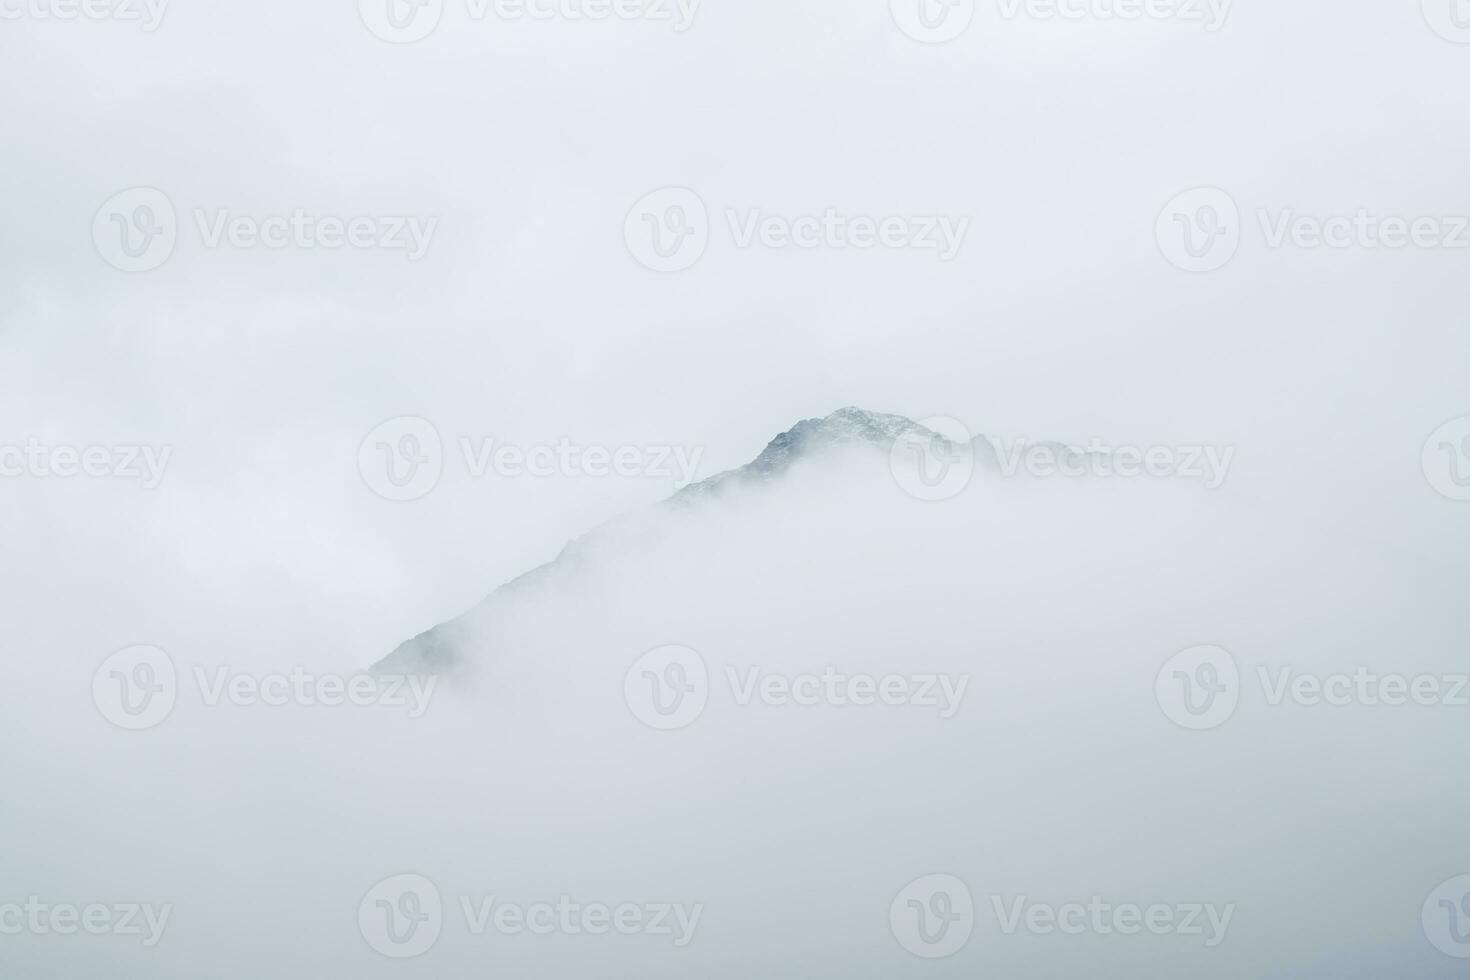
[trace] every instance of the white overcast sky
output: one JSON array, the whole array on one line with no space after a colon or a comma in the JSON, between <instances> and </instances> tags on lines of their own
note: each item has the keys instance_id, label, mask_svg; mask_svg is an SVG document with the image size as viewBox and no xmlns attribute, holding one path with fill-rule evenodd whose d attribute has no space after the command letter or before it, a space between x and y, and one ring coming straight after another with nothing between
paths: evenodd
<instances>
[{"instance_id":1,"label":"white overcast sky","mask_svg":"<svg viewBox=\"0 0 1470 980\"><path fill-rule=\"evenodd\" d=\"M167 482L151 494L118 483L3 484L4 588L19 641L33 643L82 606L106 613L65 637L68 649L104 649L169 632L176 618L245 616L243 647L298 624L346 661L365 662L406 634L452 614L602 519L668 492L654 480L455 481L418 504L390 505L366 492L354 466L358 441L384 418L419 414L452 438L705 445L707 472L741 464L790 423L849 404L914 416L951 415L986 433L1119 443L1208 442L1238 446L1234 488L1312 521L1427 553L1464 530L1463 512L1428 489L1417 465L1424 438L1443 421L1468 413L1467 253L1268 250L1253 211L1466 215L1470 49L1437 37L1414 2L1237 4L1217 33L1196 24L1008 21L983 1L968 33L945 45L919 45L897 30L885 2L706 1L686 33L658 23L470 22L454 0L434 36L402 47L372 37L349 4L176 2L155 33L116 23L0 22L6 190L0 197L0 441L170 444L176 451ZM205 251L191 228L193 209L438 216L432 252L415 265L394 254ZM942 213L972 218L962 253L947 264L926 253L735 249L724 209L798 215L830 207L851 215ZM185 238L163 269L129 276L101 262L88 233L94 212L114 192L141 184L165 190L179 209ZM1192 276L1165 262L1152 236L1157 212L1177 192L1204 184L1228 189L1245 214L1245 242L1225 270ZM623 216L642 194L672 184L697 190L717 227L706 256L690 271L660 276L637 265L622 242Z\"/></svg>"},{"instance_id":2,"label":"white overcast sky","mask_svg":"<svg viewBox=\"0 0 1470 980\"><path fill-rule=\"evenodd\" d=\"M1245 708L1228 739L1193 739L1155 711L1155 676L1168 653L1199 643L1234 644L1242 665L1462 671L1470 503L1437 494L1420 465L1431 432L1470 413L1470 249L1269 249L1255 215L1470 216L1470 50L1430 28L1450 0L1237 0L1221 31L1186 22L1003 19L1002 0L980 0L970 29L947 44L918 44L897 27L886 0L704 0L689 31L651 22L469 21L464 0L446 0L442 26L418 44L390 45L368 31L353 0L172 0L159 27L38 19L30 10L70 0L0 0L0 453L21 444L171 448L165 480L0 478L0 840L0 899L177 901L177 932L158 952L49 936L0 938L0 972L39 979L304 975L429 976L450 960L381 960L354 931L352 906L381 875L417 867L460 889L588 887L583 899L702 893L712 905L703 959L632 961L643 946L576 947L630 975L687 975L752 963L807 976L834 962L881 974L903 954L882 930L892 889L943 864L984 888L1242 901L1240 940L1201 968L1225 975L1390 976L1403 949L1446 977L1457 966L1424 943L1417 914L1430 885L1465 870L1463 781L1443 747L1464 743L1459 714ZM747 505L669 521L629 560L609 534L563 594L523 594L478 650L505 681L479 702L450 691L418 730L374 715L216 709L187 697L167 729L133 733L109 725L87 694L109 653L152 643L188 667L346 674L456 614L607 519L669 495L667 479L467 477L456 441L703 447L703 476L750 461L778 431L844 406L962 420L975 433L1087 443L1230 447L1230 481L1217 492L1118 481L1093 494L1021 482L945 509L824 469ZM725 713L662 743L616 697L635 652L670 641L706 646L711 663L976 671L975 704L947 741L909 715ZM971 222L953 262L924 251L736 248L725 211L796 217L833 209L847 216L943 215ZM409 215L438 222L429 253L204 248L193 215ZM412 503L381 500L358 472L359 444L385 419L431 419L451 451L442 484ZM708 205L712 240L693 268L663 275L640 266L623 238L630 207L661 187L690 188ZM114 194L140 186L166 192L181 219L177 251L157 270L129 274L108 265L93 238L93 218ZM1243 239L1232 262L1208 274L1176 269L1155 240L1156 218L1181 191L1220 187L1240 207ZM1196 963L1192 949L1108 941L1094 946L977 943L931 976L961 976L991 955L1011 964ZM456 937L439 950L483 971L487 946Z\"/></svg>"}]
</instances>

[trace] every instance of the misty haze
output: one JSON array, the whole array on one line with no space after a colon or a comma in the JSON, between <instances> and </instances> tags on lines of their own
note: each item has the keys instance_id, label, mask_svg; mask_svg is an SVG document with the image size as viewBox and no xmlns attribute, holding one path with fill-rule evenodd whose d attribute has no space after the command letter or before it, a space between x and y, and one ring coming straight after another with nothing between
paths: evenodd
<instances>
[{"instance_id":1,"label":"misty haze","mask_svg":"<svg viewBox=\"0 0 1470 980\"><path fill-rule=\"evenodd\" d=\"M341 3L0 0L7 192L0 196L0 650L0 979L589 978L1452 978L1470 961L1470 787L1460 776L1470 689L1464 618L1470 578L1470 194L1465 190L1470 10L1462 0L1250 7L1230 0L868 0L794 5L762 0L345 0Z\"/></svg>"}]
</instances>

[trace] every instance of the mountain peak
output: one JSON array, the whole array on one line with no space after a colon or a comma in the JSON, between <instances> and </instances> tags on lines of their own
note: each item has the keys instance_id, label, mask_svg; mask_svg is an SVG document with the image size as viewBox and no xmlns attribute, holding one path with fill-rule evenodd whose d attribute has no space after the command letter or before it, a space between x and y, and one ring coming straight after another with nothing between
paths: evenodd
<instances>
[{"instance_id":1,"label":"mountain peak","mask_svg":"<svg viewBox=\"0 0 1470 980\"><path fill-rule=\"evenodd\" d=\"M683 489L674 497L703 495L733 480L766 479L782 474L798 459L814 451L829 447L868 444L885 450L903 433L923 427L903 416L874 412L849 405L824 417L804 419L772 439L754 460L734 470L721 473Z\"/></svg>"},{"instance_id":2,"label":"mountain peak","mask_svg":"<svg viewBox=\"0 0 1470 980\"><path fill-rule=\"evenodd\" d=\"M823 445L865 442L885 446L909 429L917 427L914 422L901 416L870 412L856 407L845 407L819 419L806 419L774 438L765 449L747 468L766 474L783 471L795 457L810 449Z\"/></svg>"},{"instance_id":3,"label":"mountain peak","mask_svg":"<svg viewBox=\"0 0 1470 980\"><path fill-rule=\"evenodd\" d=\"M805 419L775 437L752 462L682 488L660 506L692 504L732 485L766 482L782 475L800 458L829 448L867 445L886 452L898 437L911 430L928 431L904 416L873 412L848 405L824 417ZM521 589L543 582L574 559L582 546L625 519L619 517L572 542L554 560L527 573L495 590L474 610L464 616L440 625L402 644L372 669L381 672L440 672L453 668L460 660L459 652L475 635L469 623L498 598L503 599Z\"/></svg>"}]
</instances>

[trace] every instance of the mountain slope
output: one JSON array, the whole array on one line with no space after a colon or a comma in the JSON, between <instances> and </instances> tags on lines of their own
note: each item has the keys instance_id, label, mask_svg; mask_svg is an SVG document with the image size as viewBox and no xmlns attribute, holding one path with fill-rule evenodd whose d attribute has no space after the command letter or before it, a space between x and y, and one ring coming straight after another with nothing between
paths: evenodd
<instances>
[{"instance_id":1,"label":"mountain slope","mask_svg":"<svg viewBox=\"0 0 1470 980\"><path fill-rule=\"evenodd\" d=\"M826 454L866 448L886 453L897 438L909 432L930 432L906 417L845 407L822 418L805 419L775 437L754 460L734 470L726 471L683 488L655 508L694 506L722 494L757 488L785 476L798 462ZM461 665L461 655L471 642L474 630L466 628L465 619L480 619L485 612L567 569L593 540L628 520L620 517L569 543L556 558L495 589L484 601L465 614L411 638L375 664L372 670L383 673L446 673Z\"/></svg>"}]
</instances>

